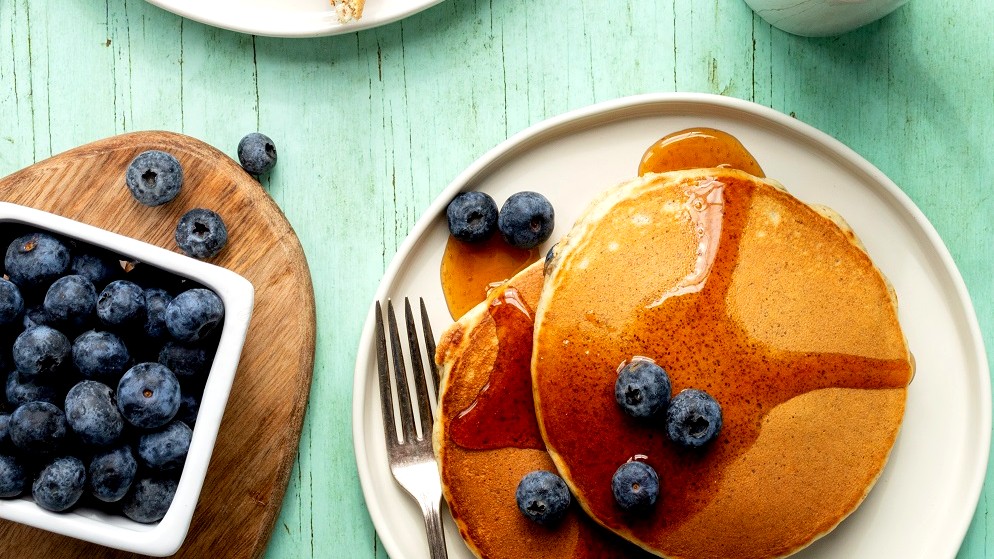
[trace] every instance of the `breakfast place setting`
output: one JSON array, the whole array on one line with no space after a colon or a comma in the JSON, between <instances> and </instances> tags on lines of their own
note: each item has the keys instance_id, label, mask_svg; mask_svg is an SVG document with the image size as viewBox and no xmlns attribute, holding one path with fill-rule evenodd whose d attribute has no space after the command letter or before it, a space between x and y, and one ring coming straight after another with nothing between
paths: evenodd
<instances>
[{"instance_id":1,"label":"breakfast place setting","mask_svg":"<svg viewBox=\"0 0 994 559\"><path fill-rule=\"evenodd\" d=\"M670 0L634 4L452 0L115 0L61 4L12 0L0 4L0 319L0 360L6 376L0 407L0 555L20 558L141 557L476 559L851 559L980 559L994 555L990 534L991 371L986 352L994 317L987 176L994 166L986 138L993 125L994 40L986 30L994 0L955 6L905 0Z\"/></svg>"}]
</instances>

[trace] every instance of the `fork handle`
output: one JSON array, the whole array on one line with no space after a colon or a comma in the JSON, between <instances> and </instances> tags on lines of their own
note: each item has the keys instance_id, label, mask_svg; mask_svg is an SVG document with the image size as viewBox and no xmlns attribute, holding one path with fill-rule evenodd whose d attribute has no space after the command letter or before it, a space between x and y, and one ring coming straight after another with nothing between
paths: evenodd
<instances>
[{"instance_id":1,"label":"fork handle","mask_svg":"<svg viewBox=\"0 0 994 559\"><path fill-rule=\"evenodd\" d=\"M428 545L431 559L447 559L447 553L440 513L440 497L438 500L432 499L427 500L427 503L422 504L422 510L425 521Z\"/></svg>"}]
</instances>

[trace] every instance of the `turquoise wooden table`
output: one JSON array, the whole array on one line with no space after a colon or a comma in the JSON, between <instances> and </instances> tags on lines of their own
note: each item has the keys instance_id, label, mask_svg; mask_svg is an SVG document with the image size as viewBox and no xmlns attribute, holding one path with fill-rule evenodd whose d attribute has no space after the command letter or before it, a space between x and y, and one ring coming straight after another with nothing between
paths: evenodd
<instances>
[{"instance_id":1,"label":"turquoise wooden table","mask_svg":"<svg viewBox=\"0 0 994 559\"><path fill-rule=\"evenodd\" d=\"M279 165L263 182L299 234L312 271L317 303L318 343L313 384L296 466L268 550L269 557L384 557L366 511L357 478L351 435L352 375L362 320L383 270L420 214L453 177L483 152L514 133L542 119L598 101L644 92L689 91L718 93L755 101L792 115L843 141L890 176L920 207L947 243L972 295L988 347L994 347L994 285L991 281L994 154L990 141L994 123L994 37L989 26L994 0L950 4L915 0L880 22L838 38L806 39L775 31L738 0L660 0L656 2L449 0L414 17L371 31L320 39L286 40L248 36L203 26L137 1L1 0L0 5L0 176L80 144L134 129L168 129L198 137L234 156L237 142L248 131L261 130L274 138L280 149ZM994 557L994 525L987 522L994 495L989 480L959 557Z\"/></svg>"}]
</instances>

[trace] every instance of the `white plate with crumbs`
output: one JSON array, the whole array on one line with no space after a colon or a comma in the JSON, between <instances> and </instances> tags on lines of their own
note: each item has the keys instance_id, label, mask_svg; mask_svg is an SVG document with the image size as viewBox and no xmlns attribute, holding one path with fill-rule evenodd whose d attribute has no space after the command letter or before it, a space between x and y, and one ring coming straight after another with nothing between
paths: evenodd
<instances>
[{"instance_id":1,"label":"white plate with crumbs","mask_svg":"<svg viewBox=\"0 0 994 559\"><path fill-rule=\"evenodd\" d=\"M391 23L419 12L441 2L443 0L367 0L361 18L343 24L330 0L146 0L152 4L187 18L217 27L250 34L279 37L314 37L350 33Z\"/></svg>"},{"instance_id":2,"label":"white plate with crumbs","mask_svg":"<svg viewBox=\"0 0 994 559\"><path fill-rule=\"evenodd\" d=\"M544 121L518 134L483 155L449 185L418 222L390 264L376 292L376 300L424 297L436 337L452 323L442 293L438 270L448 235L444 208L459 190L481 190L492 195L500 206L509 195L525 189L545 193L556 209L556 228L543 251L566 232L591 199L606 188L635 176L643 151L664 135L691 127L711 127L733 134L754 155L768 177L781 182L801 201L832 207L852 226L875 263L896 289L901 323L916 361L916 376L909 387L905 421L884 472L862 505L834 531L794 556L800 559L892 557L930 559L955 557L975 511L986 472L990 444L991 392L987 359L976 316L962 278L938 234L914 203L886 176L846 146L814 128L768 108L732 98L698 94L653 94L605 102ZM358 350L353 393L353 434L359 476L369 513L387 552L394 559L423 558L428 552L421 511L393 479L387 464L377 383L371 302ZM446 514L446 535L451 559L473 558Z\"/></svg>"}]
</instances>

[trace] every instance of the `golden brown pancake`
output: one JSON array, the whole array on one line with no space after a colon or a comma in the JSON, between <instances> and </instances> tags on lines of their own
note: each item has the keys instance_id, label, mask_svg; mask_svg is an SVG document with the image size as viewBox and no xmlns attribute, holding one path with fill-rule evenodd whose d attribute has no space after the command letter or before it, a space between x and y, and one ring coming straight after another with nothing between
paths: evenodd
<instances>
[{"instance_id":1,"label":"golden brown pancake","mask_svg":"<svg viewBox=\"0 0 994 559\"><path fill-rule=\"evenodd\" d=\"M465 315L442 335L435 355L442 371L439 415L432 433L446 500L464 541L477 556L488 559L571 558L627 558L649 556L591 521L575 503L559 523L546 527L526 519L518 510L515 498L516 486L526 473L540 469L556 471L540 438L532 404L530 370L533 309L542 287L542 263L536 263L525 269Z\"/></svg>"},{"instance_id":2,"label":"golden brown pancake","mask_svg":"<svg viewBox=\"0 0 994 559\"><path fill-rule=\"evenodd\" d=\"M645 176L618 186L597 199L558 246L537 307L532 365L535 405L542 433L555 465L583 507L596 521L659 556L687 558L764 558L790 555L831 530L860 504L882 470L901 425L912 364L898 321L894 293L846 225L828 212L813 209L785 192L779 184L731 169L702 169ZM701 388L716 398L723 408L723 427L715 440L701 449L683 449L668 439L662 421L639 421L625 415L613 398L618 366L635 356L651 357L670 374L674 394L685 388ZM611 477L619 466L632 458L644 460L658 472L661 490L655 507L643 513L624 513L612 498Z\"/></svg>"}]
</instances>

